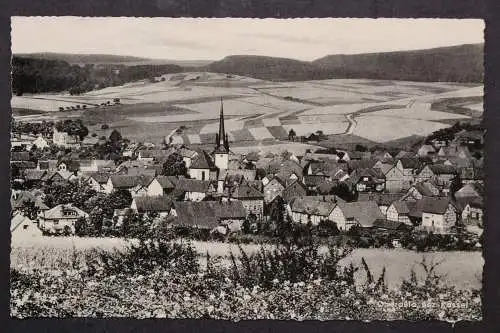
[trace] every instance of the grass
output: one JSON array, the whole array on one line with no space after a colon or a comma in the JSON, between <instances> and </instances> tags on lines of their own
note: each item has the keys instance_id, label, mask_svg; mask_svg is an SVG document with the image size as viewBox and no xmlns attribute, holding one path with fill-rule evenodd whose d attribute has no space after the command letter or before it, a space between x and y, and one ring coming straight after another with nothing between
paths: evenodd
<instances>
[{"instance_id":1,"label":"grass","mask_svg":"<svg viewBox=\"0 0 500 333\"><path fill-rule=\"evenodd\" d=\"M358 144L371 148L376 146L380 146L380 144L376 142L366 139L360 136L349 134L342 135L330 135L326 137L329 139L318 142L320 146L326 148L337 148L347 150L354 150L355 146Z\"/></svg>"},{"instance_id":2,"label":"grass","mask_svg":"<svg viewBox=\"0 0 500 333\"><path fill-rule=\"evenodd\" d=\"M462 252L458 251L448 252L433 252L424 254L402 249L357 249L340 264L346 265L350 263L357 264L361 264L361 258L365 259L373 274L377 276L381 274L382 268L386 267L386 277L389 288L399 286L402 280L408 277L413 268L420 278L424 273L419 269L418 264L422 259L423 254L426 258L441 263L437 273L444 275L444 285L454 286L459 289L481 289L482 268L484 263L481 252ZM362 283L364 277L360 271L356 277L357 283Z\"/></svg>"},{"instance_id":3,"label":"grass","mask_svg":"<svg viewBox=\"0 0 500 333\"><path fill-rule=\"evenodd\" d=\"M446 112L465 116L475 118L482 116L482 113L476 111L476 110L468 108L467 106L483 102L483 96L474 96L470 97L462 97L446 98L440 99L432 103L431 108L432 110Z\"/></svg>"},{"instance_id":4,"label":"grass","mask_svg":"<svg viewBox=\"0 0 500 333\"><path fill-rule=\"evenodd\" d=\"M12 108L12 112L13 116L20 116L39 115L44 114L47 112L40 110L31 109L21 108Z\"/></svg>"},{"instance_id":5,"label":"grass","mask_svg":"<svg viewBox=\"0 0 500 333\"><path fill-rule=\"evenodd\" d=\"M65 268L70 268L74 262L85 262L85 257L97 248L109 251L116 249L122 250L128 244L124 239L116 238L90 238L68 237L43 237L38 239L34 239L29 242L20 242L12 244L11 259L11 267L42 267L49 270ZM341 262L340 265L359 264L364 257L374 275L380 275L382 268L386 267L386 275L388 286L393 287L399 286L403 278L407 278L412 268L417 268L423 254L407 250L397 249L357 249ZM424 254L427 258L442 262L439 273L446 275L444 281L446 285L454 286L460 289L480 288L481 282L483 259L480 252L437 252ZM238 253L238 245L220 242L213 242L193 241L192 245L199 254L202 268L206 262L204 256L208 252L212 258L222 258L224 263L229 264L229 256L231 252ZM256 253L259 249L259 245L253 244L242 244L242 248L249 254ZM364 275L360 272L357 276L358 283L363 283Z\"/></svg>"}]
</instances>

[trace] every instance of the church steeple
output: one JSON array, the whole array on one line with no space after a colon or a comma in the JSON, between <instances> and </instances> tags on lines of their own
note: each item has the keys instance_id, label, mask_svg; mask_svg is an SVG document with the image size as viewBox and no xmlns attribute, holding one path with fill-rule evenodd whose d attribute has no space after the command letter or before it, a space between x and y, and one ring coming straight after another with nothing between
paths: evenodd
<instances>
[{"instance_id":1,"label":"church steeple","mask_svg":"<svg viewBox=\"0 0 500 333\"><path fill-rule=\"evenodd\" d=\"M229 148L228 137L225 131L224 122L223 103L222 96L221 99L220 111L219 126L219 131L217 135L216 136L216 148L215 146L216 151L223 151L228 152Z\"/></svg>"}]
</instances>

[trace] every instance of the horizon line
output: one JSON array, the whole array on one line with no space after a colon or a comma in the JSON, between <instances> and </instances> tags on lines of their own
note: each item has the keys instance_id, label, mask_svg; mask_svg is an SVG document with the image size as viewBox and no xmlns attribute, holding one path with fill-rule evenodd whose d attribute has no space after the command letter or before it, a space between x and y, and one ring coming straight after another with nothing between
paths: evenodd
<instances>
[{"instance_id":1,"label":"horizon line","mask_svg":"<svg viewBox=\"0 0 500 333\"><path fill-rule=\"evenodd\" d=\"M232 53L218 59L202 59L190 58L186 59L164 58L156 58L134 55L110 53L98 53L90 52L88 53L84 51L80 53L68 52L46 51L39 51L11 53L11 56L41 54L50 54L91 56L93 55L98 56L106 56L127 57L145 60L162 61L177 61L181 62L183 61L187 62L194 61L211 61L213 62L225 59L226 57L235 56L252 56L276 58L290 59L305 62L312 62L318 59L328 56L357 55L370 54L393 53L403 52L420 51L430 50L443 48L447 48L470 45L485 45L483 41L478 43L464 43L431 47L427 48L408 49L384 51L363 52L343 53L332 53L319 56L311 60L303 60L301 59L283 56L270 56L262 54L244 54Z\"/></svg>"}]
</instances>

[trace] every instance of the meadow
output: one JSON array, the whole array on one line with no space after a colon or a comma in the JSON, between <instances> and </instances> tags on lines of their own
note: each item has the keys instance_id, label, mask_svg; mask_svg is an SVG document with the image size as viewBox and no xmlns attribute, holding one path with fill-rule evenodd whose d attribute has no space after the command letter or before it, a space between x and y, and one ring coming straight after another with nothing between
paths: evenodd
<instances>
[{"instance_id":1,"label":"meadow","mask_svg":"<svg viewBox=\"0 0 500 333\"><path fill-rule=\"evenodd\" d=\"M481 320L480 285L454 286L444 279L442 273L435 271L434 258L419 261L426 274L416 269L398 285L387 280L395 275L388 270L379 272L376 261L385 265L393 264L395 254L407 264L417 258L408 253L359 252L340 247L325 249L296 244L290 248L284 245L271 249L257 250L256 245L242 247L243 254L233 245L199 242L190 244L181 242L139 243L134 248L117 253L110 250L124 247L123 240L56 238L13 244L11 257L10 315L18 318L41 317L65 317L204 318L238 320L246 319L339 320L444 320L454 322L461 320ZM476 259L452 252L454 257L469 263ZM200 262L200 249L205 253L205 262ZM98 253L93 251L97 245L105 251ZM350 262L367 257L361 264ZM229 251L234 251L234 257L226 258ZM460 268L456 263L450 269ZM207 250L212 253L209 258L206 254Z\"/></svg>"},{"instance_id":2,"label":"meadow","mask_svg":"<svg viewBox=\"0 0 500 333\"><path fill-rule=\"evenodd\" d=\"M399 287L403 279L408 277L413 268L420 277L424 273L419 267L419 263L424 257L430 262L439 262L438 273L444 275L443 284L461 289L481 289L482 268L484 261L480 252L462 252L456 251L420 253L402 249L356 249L346 258L342 260L339 264L345 267L352 263L359 266L363 257L368 264L374 275L379 275L385 266L387 283L390 288ZM11 255L11 267L35 267L52 270L62 267L70 267L74 261L85 262L86 255L90 254L97 249L111 252L115 250L122 251L128 246L129 242L137 243L120 238L42 237L37 239L23 240L18 240L13 243ZM199 260L203 267L206 262L205 256L207 252L211 257L222 259L225 264L229 264L230 253L239 254L238 244L210 241L189 241L199 256ZM245 252L251 254L259 251L261 245L253 244L240 244ZM356 276L358 283L364 283L365 276L360 270ZM265 245L267 249L272 249L273 245Z\"/></svg>"},{"instance_id":3,"label":"meadow","mask_svg":"<svg viewBox=\"0 0 500 333\"><path fill-rule=\"evenodd\" d=\"M272 82L240 76L214 73L184 73L164 75L154 83L145 80L93 91L73 97L66 93L13 96L11 107L21 110L34 110L33 115L26 111L14 113L15 118L23 121L78 117L91 125L106 123L112 128L119 128L129 139L159 143L175 128L183 125L191 128L173 137L174 143L197 144L211 143L217 130L221 98L223 98L227 132L236 147L240 141L279 141L285 139L291 128L300 136L306 136L319 130L326 135L354 135L364 140L382 143L415 135L424 136L440 128L448 127L452 122L481 116L483 87L478 85L440 82L414 82L400 81L337 79L295 82ZM88 105L88 110L59 112L59 107L67 107L75 104ZM120 98L120 105L93 107L115 99Z\"/></svg>"}]
</instances>

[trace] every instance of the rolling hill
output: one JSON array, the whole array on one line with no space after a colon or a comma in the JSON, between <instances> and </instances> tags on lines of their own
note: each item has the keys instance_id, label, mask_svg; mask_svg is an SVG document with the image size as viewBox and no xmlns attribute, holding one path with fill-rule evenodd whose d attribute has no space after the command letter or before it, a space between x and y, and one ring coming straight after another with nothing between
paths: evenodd
<instances>
[{"instance_id":1,"label":"rolling hill","mask_svg":"<svg viewBox=\"0 0 500 333\"><path fill-rule=\"evenodd\" d=\"M423 50L395 52L341 55L329 55L311 62L328 71L338 72L343 77L397 80L420 81L474 82L482 82L484 73L483 60L483 44L471 44L457 46L436 48Z\"/></svg>"},{"instance_id":2,"label":"rolling hill","mask_svg":"<svg viewBox=\"0 0 500 333\"><path fill-rule=\"evenodd\" d=\"M246 76L265 80L278 81L295 81L304 80L323 79L328 78L328 73L323 70L318 66L309 62L286 58L269 57L265 56L243 55L231 55L219 61L213 62L206 67L206 71L231 74Z\"/></svg>"},{"instance_id":3,"label":"rolling hill","mask_svg":"<svg viewBox=\"0 0 500 333\"><path fill-rule=\"evenodd\" d=\"M14 54L15 57L35 59L64 61L72 65L74 64L81 65L89 64L102 65L111 65L111 64L132 66L133 65L164 65L168 64L191 67L204 66L212 62L209 60L182 60L160 59L155 59L139 57L107 54L82 54L62 53L47 52L43 53L24 53Z\"/></svg>"},{"instance_id":4,"label":"rolling hill","mask_svg":"<svg viewBox=\"0 0 500 333\"><path fill-rule=\"evenodd\" d=\"M291 59L248 55L233 55L209 64L205 69L214 72L242 75L261 79L277 81L298 81L335 78L357 78L432 82L436 81L455 82L471 82L478 83L483 81L484 70L483 65L483 44L473 44L412 51L340 55L330 55L308 62Z\"/></svg>"}]
</instances>

